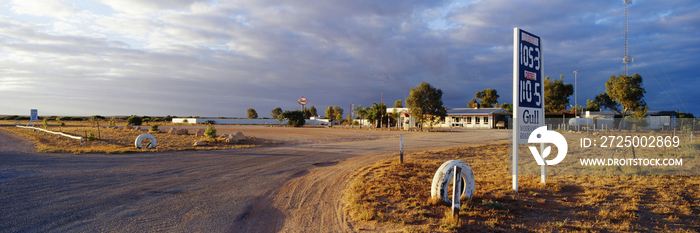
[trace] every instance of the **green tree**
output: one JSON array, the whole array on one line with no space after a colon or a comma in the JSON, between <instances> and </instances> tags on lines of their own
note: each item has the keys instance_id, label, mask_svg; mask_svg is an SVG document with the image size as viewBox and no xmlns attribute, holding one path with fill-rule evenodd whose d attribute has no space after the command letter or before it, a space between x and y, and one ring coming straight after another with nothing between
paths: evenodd
<instances>
[{"instance_id":1,"label":"green tree","mask_svg":"<svg viewBox=\"0 0 700 233\"><path fill-rule=\"evenodd\" d=\"M643 98L646 92L643 86L643 78L638 74L636 73L631 76L622 75L616 76L611 76L609 80L605 83L607 96L609 96L609 99L617 105L615 106L605 106L620 114L623 120L620 120L619 131L621 131L625 117L629 112L633 111L637 112L638 111L646 113L647 105ZM645 116L636 115L635 117L639 118L639 117L643 118ZM607 104L611 105L613 104L607 103Z\"/></svg>"},{"instance_id":2,"label":"green tree","mask_svg":"<svg viewBox=\"0 0 700 233\"><path fill-rule=\"evenodd\" d=\"M309 109L310 112L312 117L318 117L317 110L314 105L311 105Z\"/></svg>"},{"instance_id":3,"label":"green tree","mask_svg":"<svg viewBox=\"0 0 700 233\"><path fill-rule=\"evenodd\" d=\"M364 121L366 114L367 116L368 110L367 108L364 108L360 105L358 105L355 109L355 111L359 117ZM361 129L362 125L362 124L359 124Z\"/></svg>"},{"instance_id":4,"label":"green tree","mask_svg":"<svg viewBox=\"0 0 700 233\"><path fill-rule=\"evenodd\" d=\"M250 108L248 109L247 110L247 118L250 119L257 119L258 117L258 115L255 109L251 108Z\"/></svg>"},{"instance_id":5,"label":"green tree","mask_svg":"<svg viewBox=\"0 0 700 233\"><path fill-rule=\"evenodd\" d=\"M328 121L342 121L342 116L344 112L344 110L339 106L328 106L330 107L325 110L326 117L330 120ZM336 117L339 116L341 117Z\"/></svg>"},{"instance_id":6,"label":"green tree","mask_svg":"<svg viewBox=\"0 0 700 233\"><path fill-rule=\"evenodd\" d=\"M441 99L443 94L442 90L436 88L425 82L423 82L416 87L412 89L406 102L409 107L409 112L418 122L421 128L427 122L432 127L436 121L444 118L447 114L446 110Z\"/></svg>"},{"instance_id":7,"label":"green tree","mask_svg":"<svg viewBox=\"0 0 700 233\"><path fill-rule=\"evenodd\" d=\"M604 92L594 97L596 98L594 98L593 102L601 109L606 108L612 111L619 111L619 104L618 104L611 99L606 92Z\"/></svg>"},{"instance_id":8,"label":"green tree","mask_svg":"<svg viewBox=\"0 0 700 233\"><path fill-rule=\"evenodd\" d=\"M330 106L325 110L325 115L329 120L330 121L334 121L335 116L333 106L328 105Z\"/></svg>"},{"instance_id":9,"label":"green tree","mask_svg":"<svg viewBox=\"0 0 700 233\"><path fill-rule=\"evenodd\" d=\"M545 77L544 86L545 112L552 112L552 113L565 111L568 106L570 101L569 97L573 95L574 89L573 85L569 83L563 83L564 77L562 73L559 80L550 80L549 76Z\"/></svg>"},{"instance_id":10,"label":"green tree","mask_svg":"<svg viewBox=\"0 0 700 233\"><path fill-rule=\"evenodd\" d=\"M583 111L585 111L586 107L585 109L582 105L576 105L571 108L571 112L573 112L579 116L581 115Z\"/></svg>"},{"instance_id":11,"label":"green tree","mask_svg":"<svg viewBox=\"0 0 700 233\"><path fill-rule=\"evenodd\" d=\"M312 115L311 111L309 111L311 110L307 108L303 108L304 118L306 119L310 119L310 118Z\"/></svg>"},{"instance_id":12,"label":"green tree","mask_svg":"<svg viewBox=\"0 0 700 233\"><path fill-rule=\"evenodd\" d=\"M388 117L386 113L386 105L382 104L373 103L372 107L370 107L366 114L366 118L372 123L379 127L379 122L381 119L381 122L385 122Z\"/></svg>"},{"instance_id":13,"label":"green tree","mask_svg":"<svg viewBox=\"0 0 700 233\"><path fill-rule=\"evenodd\" d=\"M695 118L693 114L691 113L685 113L678 111L677 113L679 118Z\"/></svg>"},{"instance_id":14,"label":"green tree","mask_svg":"<svg viewBox=\"0 0 700 233\"><path fill-rule=\"evenodd\" d=\"M594 100L587 99L586 103L587 103L586 111L600 111L600 105Z\"/></svg>"},{"instance_id":15,"label":"green tree","mask_svg":"<svg viewBox=\"0 0 700 233\"><path fill-rule=\"evenodd\" d=\"M282 114L283 110L282 111L281 107L278 107L274 109L271 112L271 117L274 119L278 119L278 117Z\"/></svg>"},{"instance_id":16,"label":"green tree","mask_svg":"<svg viewBox=\"0 0 700 233\"><path fill-rule=\"evenodd\" d=\"M506 110L510 112L512 112L512 105L507 103L504 103L500 105L500 108Z\"/></svg>"},{"instance_id":17,"label":"green tree","mask_svg":"<svg viewBox=\"0 0 700 233\"><path fill-rule=\"evenodd\" d=\"M479 104L476 99L477 98L473 98L469 103L468 101L467 107L472 108L476 108L480 105Z\"/></svg>"},{"instance_id":18,"label":"green tree","mask_svg":"<svg viewBox=\"0 0 700 233\"><path fill-rule=\"evenodd\" d=\"M476 92L475 96L480 102L480 107L488 108L492 108L494 104L498 102L498 98L500 97L495 89L484 89L484 90Z\"/></svg>"},{"instance_id":19,"label":"green tree","mask_svg":"<svg viewBox=\"0 0 700 233\"><path fill-rule=\"evenodd\" d=\"M286 111L281 114L280 117L287 120L287 125L289 125L295 127L300 127L304 125L305 123L304 115L302 111L298 110L293 110L295 111Z\"/></svg>"},{"instance_id":20,"label":"green tree","mask_svg":"<svg viewBox=\"0 0 700 233\"><path fill-rule=\"evenodd\" d=\"M333 107L333 112L337 117L338 113L339 113L341 117L337 118L339 117L334 118L338 121L341 121L342 120L342 116L344 113L344 109L339 106L338 107L337 105Z\"/></svg>"},{"instance_id":21,"label":"green tree","mask_svg":"<svg viewBox=\"0 0 700 233\"><path fill-rule=\"evenodd\" d=\"M141 125L142 123L142 121L141 117L134 115L133 115L127 119L127 124Z\"/></svg>"},{"instance_id":22,"label":"green tree","mask_svg":"<svg viewBox=\"0 0 700 233\"><path fill-rule=\"evenodd\" d=\"M396 100L394 104L393 108L403 108L403 101L401 100Z\"/></svg>"},{"instance_id":23,"label":"green tree","mask_svg":"<svg viewBox=\"0 0 700 233\"><path fill-rule=\"evenodd\" d=\"M343 117L342 113L338 112L336 112L336 116L335 119L339 122L337 123L342 123Z\"/></svg>"}]
</instances>

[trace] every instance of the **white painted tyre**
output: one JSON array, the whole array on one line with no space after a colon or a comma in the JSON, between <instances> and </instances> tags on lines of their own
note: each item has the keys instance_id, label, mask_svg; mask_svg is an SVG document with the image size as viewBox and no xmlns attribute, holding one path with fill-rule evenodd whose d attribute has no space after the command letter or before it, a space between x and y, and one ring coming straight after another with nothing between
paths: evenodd
<instances>
[{"instance_id":1,"label":"white painted tyre","mask_svg":"<svg viewBox=\"0 0 700 233\"><path fill-rule=\"evenodd\" d=\"M156 140L154 136L148 133L145 133L138 136L135 141L135 146L140 149L144 147L142 144L143 140L146 139L150 139L151 143L145 147L148 149L151 149L156 147Z\"/></svg>"},{"instance_id":2,"label":"white painted tyre","mask_svg":"<svg viewBox=\"0 0 700 233\"><path fill-rule=\"evenodd\" d=\"M473 172L469 165L462 161L458 160L451 160L445 162L439 167L434 176L431 187L431 198L439 198L448 203L452 203L448 193L449 185L454 175L454 167L458 165L461 169L462 186L464 189L461 194L470 199L474 196L475 184Z\"/></svg>"}]
</instances>

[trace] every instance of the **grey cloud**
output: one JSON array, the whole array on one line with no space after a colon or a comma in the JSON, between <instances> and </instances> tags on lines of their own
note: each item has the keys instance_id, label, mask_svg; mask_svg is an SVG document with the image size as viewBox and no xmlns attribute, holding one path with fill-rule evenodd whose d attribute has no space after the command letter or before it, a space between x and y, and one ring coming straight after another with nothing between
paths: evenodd
<instances>
[{"instance_id":1,"label":"grey cloud","mask_svg":"<svg viewBox=\"0 0 700 233\"><path fill-rule=\"evenodd\" d=\"M379 101L382 88L387 103L407 97L410 88L424 80L443 90L447 107L464 107L478 89L493 88L499 90L500 102L512 102L512 27L521 27L545 38L546 48L545 74L554 78L564 73L566 82L573 82L573 70L579 70L579 104L601 92L608 77L622 72L622 25L624 7L616 2L540 2L478 1L454 9L445 17L457 26L442 30L429 29L423 14L451 3L443 1L324 1L312 4L307 1L222 1L216 2L179 1L164 3L157 1L139 1L130 3L140 9L128 8L125 2L106 2L119 13L98 16L94 21L81 21L76 26L104 34L106 38L48 34L45 25L12 19L7 16L0 19L0 84L17 87L10 91L0 93L0 97L20 104L4 105L2 114L23 114L25 106L38 106L56 114L130 114L228 116L244 116L246 108L254 107L262 114L280 105L283 109L298 109L296 99L303 95L319 108L334 104L346 108L351 103L367 106ZM693 100L699 97L680 83L699 84L691 71L696 65L698 41L687 32L697 28L697 6L679 10L677 6L641 3L632 7L636 15L658 15L630 19L632 52L641 61L630 66L645 77L649 97L657 97L658 105L673 105L651 77L652 73L667 91L671 90L653 55L643 47L657 47L657 55L691 111L700 108ZM13 52L36 62L22 62L9 57ZM30 98L17 98L32 93L31 89L45 94Z\"/></svg>"}]
</instances>

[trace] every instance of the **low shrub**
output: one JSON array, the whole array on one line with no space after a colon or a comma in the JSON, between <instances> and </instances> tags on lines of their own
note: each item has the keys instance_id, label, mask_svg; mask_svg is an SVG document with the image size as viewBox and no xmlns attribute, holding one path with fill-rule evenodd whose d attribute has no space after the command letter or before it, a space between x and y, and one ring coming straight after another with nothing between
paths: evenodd
<instances>
[{"instance_id":1,"label":"low shrub","mask_svg":"<svg viewBox=\"0 0 700 233\"><path fill-rule=\"evenodd\" d=\"M216 130L214 126L212 125L208 125L204 133L205 136L210 139L213 138L216 134Z\"/></svg>"},{"instance_id":2,"label":"low shrub","mask_svg":"<svg viewBox=\"0 0 700 233\"><path fill-rule=\"evenodd\" d=\"M142 118L138 116L135 115L130 117L127 120L127 124L141 125L142 123Z\"/></svg>"},{"instance_id":3,"label":"low shrub","mask_svg":"<svg viewBox=\"0 0 700 233\"><path fill-rule=\"evenodd\" d=\"M158 130L158 125L154 125L156 124L152 125L151 124L150 129L149 131L152 132L157 132Z\"/></svg>"},{"instance_id":4,"label":"low shrub","mask_svg":"<svg viewBox=\"0 0 700 233\"><path fill-rule=\"evenodd\" d=\"M94 133L90 132L89 132L87 136L87 140L89 141L93 141L97 139L96 135Z\"/></svg>"}]
</instances>

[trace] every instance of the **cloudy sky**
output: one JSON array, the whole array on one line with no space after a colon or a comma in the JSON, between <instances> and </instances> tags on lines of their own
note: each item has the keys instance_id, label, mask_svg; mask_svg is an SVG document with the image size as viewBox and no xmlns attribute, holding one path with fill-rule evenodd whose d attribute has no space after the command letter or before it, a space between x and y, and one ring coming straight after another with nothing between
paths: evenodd
<instances>
[{"instance_id":1,"label":"cloudy sky","mask_svg":"<svg viewBox=\"0 0 700 233\"><path fill-rule=\"evenodd\" d=\"M411 88L424 81L444 90L443 101L448 108L465 107L477 91L489 88L496 89L500 95L499 102L512 102L513 27L518 27L543 37L544 75L557 78L563 73L565 82L574 83L574 70L578 70L578 104L604 91L604 83L610 76L624 73L624 4L620 1L523 1L501 0L479 1L419 1L413 0L359 1L337 0L315 1L296 0L284 1L250 0L235 1L157 0L15 0L0 2L0 115L11 114L28 115L31 108L39 109L39 115L159 115L244 117L247 108L256 108L260 117L268 116L272 108L299 109L297 98L304 96L319 109L336 104L347 110L351 103L367 106L379 101L384 89L384 101L390 103L407 97ZM642 75L647 92L645 99L652 110L676 110L700 114L700 27L700 2L695 0L661 1L638 0L629 6L629 51L634 60L628 72Z\"/></svg>"}]
</instances>

